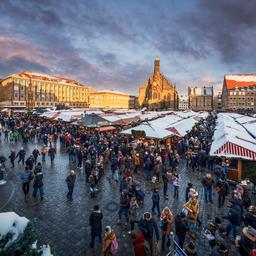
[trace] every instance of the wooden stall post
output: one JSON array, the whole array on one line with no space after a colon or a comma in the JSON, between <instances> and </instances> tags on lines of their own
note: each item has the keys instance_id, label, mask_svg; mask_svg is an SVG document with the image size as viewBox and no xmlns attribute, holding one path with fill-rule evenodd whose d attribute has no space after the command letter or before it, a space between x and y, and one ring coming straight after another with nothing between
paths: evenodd
<instances>
[{"instance_id":1,"label":"wooden stall post","mask_svg":"<svg viewBox=\"0 0 256 256\"><path fill-rule=\"evenodd\" d=\"M238 171L237 179L240 180L241 180L242 176L242 159L238 159L238 167L237 171Z\"/></svg>"}]
</instances>

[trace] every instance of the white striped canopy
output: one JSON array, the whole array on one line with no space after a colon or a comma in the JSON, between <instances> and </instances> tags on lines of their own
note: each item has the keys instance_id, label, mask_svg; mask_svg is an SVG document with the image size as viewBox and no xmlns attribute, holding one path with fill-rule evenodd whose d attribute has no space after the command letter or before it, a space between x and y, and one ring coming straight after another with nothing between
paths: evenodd
<instances>
[{"instance_id":1,"label":"white striped canopy","mask_svg":"<svg viewBox=\"0 0 256 256\"><path fill-rule=\"evenodd\" d=\"M217 126L213 137L213 141L211 147L210 154L216 156L223 156L229 158L238 158L252 160L256 160L256 141L247 131L242 125L235 121L233 117L222 113L218 115Z\"/></svg>"}]
</instances>

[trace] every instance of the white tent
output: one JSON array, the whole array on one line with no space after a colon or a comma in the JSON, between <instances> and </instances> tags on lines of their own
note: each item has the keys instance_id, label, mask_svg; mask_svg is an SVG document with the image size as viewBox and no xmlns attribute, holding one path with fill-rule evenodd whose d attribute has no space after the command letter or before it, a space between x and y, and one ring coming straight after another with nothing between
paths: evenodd
<instances>
[{"instance_id":1,"label":"white tent","mask_svg":"<svg viewBox=\"0 0 256 256\"><path fill-rule=\"evenodd\" d=\"M134 130L135 131L140 132L144 132L146 138L164 139L171 137L175 134L171 132L157 126L151 125L147 123L145 123L135 127L125 130L121 132L123 134L132 135Z\"/></svg>"}]
</instances>

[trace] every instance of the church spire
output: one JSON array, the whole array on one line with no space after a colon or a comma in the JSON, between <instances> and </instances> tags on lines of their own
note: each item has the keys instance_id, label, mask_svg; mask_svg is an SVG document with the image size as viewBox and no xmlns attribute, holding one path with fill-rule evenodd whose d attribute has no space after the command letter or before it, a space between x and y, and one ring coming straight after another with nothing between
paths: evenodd
<instances>
[{"instance_id":1,"label":"church spire","mask_svg":"<svg viewBox=\"0 0 256 256\"><path fill-rule=\"evenodd\" d=\"M154 75L161 73L160 72L160 58L158 57L157 56L154 62Z\"/></svg>"}]
</instances>

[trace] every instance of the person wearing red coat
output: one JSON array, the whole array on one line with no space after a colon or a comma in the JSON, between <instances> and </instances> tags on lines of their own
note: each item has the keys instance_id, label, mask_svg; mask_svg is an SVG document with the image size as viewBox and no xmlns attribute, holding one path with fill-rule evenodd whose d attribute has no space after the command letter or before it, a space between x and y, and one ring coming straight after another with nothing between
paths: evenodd
<instances>
[{"instance_id":1,"label":"person wearing red coat","mask_svg":"<svg viewBox=\"0 0 256 256\"><path fill-rule=\"evenodd\" d=\"M144 251L144 238L143 234L139 231L134 230L134 231L131 232L131 237L133 241L134 251L134 255L137 256L145 256Z\"/></svg>"}]
</instances>

